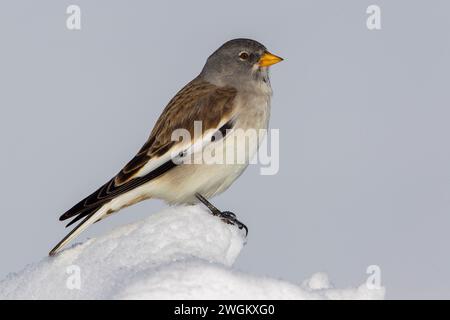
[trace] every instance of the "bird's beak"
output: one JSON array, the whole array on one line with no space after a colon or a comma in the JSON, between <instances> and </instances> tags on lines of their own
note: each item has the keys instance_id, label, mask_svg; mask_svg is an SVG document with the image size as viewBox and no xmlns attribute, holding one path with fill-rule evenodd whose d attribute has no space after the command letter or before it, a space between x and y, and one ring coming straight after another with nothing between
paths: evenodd
<instances>
[{"instance_id":1,"label":"bird's beak","mask_svg":"<svg viewBox=\"0 0 450 320\"><path fill-rule=\"evenodd\" d=\"M274 55L267 51L261 56L261 57L258 62L259 66L264 67L266 67L277 63L283 61L283 60L281 57Z\"/></svg>"}]
</instances>

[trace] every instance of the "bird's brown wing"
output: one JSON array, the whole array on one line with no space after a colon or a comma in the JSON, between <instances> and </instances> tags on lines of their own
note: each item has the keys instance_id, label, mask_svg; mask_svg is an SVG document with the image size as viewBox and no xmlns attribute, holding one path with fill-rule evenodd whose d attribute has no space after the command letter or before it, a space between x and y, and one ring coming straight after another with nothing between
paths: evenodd
<instances>
[{"instance_id":1,"label":"bird's brown wing","mask_svg":"<svg viewBox=\"0 0 450 320\"><path fill-rule=\"evenodd\" d=\"M96 191L78 203L60 217L60 221L75 217L67 226L96 211L109 201L165 173L177 165L169 158L165 160L171 151L179 142L171 140L172 132L177 129L187 129L194 138L194 121L202 121L203 132L212 129L220 130L223 125L228 126L233 113L234 105L233 101L237 93L236 89L229 87L218 87L210 83L195 79L178 92L168 104L159 118L147 141L132 160L114 177Z\"/></svg>"}]
</instances>

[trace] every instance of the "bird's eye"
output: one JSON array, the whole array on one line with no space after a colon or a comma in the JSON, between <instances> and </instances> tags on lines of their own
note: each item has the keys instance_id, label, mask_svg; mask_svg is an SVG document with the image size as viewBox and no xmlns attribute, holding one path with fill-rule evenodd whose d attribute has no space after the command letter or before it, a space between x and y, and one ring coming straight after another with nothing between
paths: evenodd
<instances>
[{"instance_id":1,"label":"bird's eye","mask_svg":"<svg viewBox=\"0 0 450 320\"><path fill-rule=\"evenodd\" d=\"M247 60L249 58L249 54L248 53L244 51L245 52L241 52L239 55L240 59L245 60Z\"/></svg>"}]
</instances>

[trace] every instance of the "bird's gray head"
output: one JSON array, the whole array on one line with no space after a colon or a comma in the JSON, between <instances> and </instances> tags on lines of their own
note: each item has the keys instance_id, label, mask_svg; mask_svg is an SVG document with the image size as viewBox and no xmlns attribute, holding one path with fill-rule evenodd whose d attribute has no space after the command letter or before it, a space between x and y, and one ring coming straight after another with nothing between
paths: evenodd
<instances>
[{"instance_id":1,"label":"bird's gray head","mask_svg":"<svg viewBox=\"0 0 450 320\"><path fill-rule=\"evenodd\" d=\"M256 85L260 85L261 82L269 84L268 73L268 67L283 60L283 59L268 52L265 46L258 42L250 39L235 39L227 42L214 52L208 59L200 75L204 79L214 84L221 86L228 85L244 89L246 86L250 87Z\"/></svg>"}]
</instances>

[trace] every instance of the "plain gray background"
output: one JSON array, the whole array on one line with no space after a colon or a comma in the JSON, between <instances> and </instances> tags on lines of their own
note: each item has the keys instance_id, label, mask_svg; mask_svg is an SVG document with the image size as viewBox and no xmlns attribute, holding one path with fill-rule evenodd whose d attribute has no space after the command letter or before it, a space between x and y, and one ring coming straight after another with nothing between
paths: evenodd
<instances>
[{"instance_id":1,"label":"plain gray background","mask_svg":"<svg viewBox=\"0 0 450 320\"><path fill-rule=\"evenodd\" d=\"M0 72L1 140L0 229L1 277L45 256L50 248L67 232L57 218L63 212L115 174L143 144L162 109L172 96L200 71L208 55L224 42L235 37L248 37L259 41L287 60L272 68L271 79L274 92L270 127L280 129L280 172L273 176L260 176L258 166L252 166L229 190L214 200L218 207L234 211L250 228L248 244L237 261L239 270L278 277L299 283L316 271L326 271L337 287L352 286L365 282L367 265L379 264L389 298L450 298L450 235L449 58L450 2L443 1L264 1L11 1L2 1L0 11ZM160 201L148 201L134 206L90 228L79 240L105 232L115 226L142 218L166 206ZM371 4L380 5L382 12L382 31L369 31L366 27L366 7ZM69 4L78 4L82 11L82 31L69 31L66 27L66 9Z\"/></svg>"}]
</instances>

